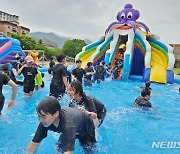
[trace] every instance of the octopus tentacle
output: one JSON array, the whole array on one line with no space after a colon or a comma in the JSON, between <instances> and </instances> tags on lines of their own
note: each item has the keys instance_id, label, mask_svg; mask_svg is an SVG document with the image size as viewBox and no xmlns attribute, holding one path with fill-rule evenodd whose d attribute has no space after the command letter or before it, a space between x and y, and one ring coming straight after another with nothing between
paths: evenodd
<instances>
[{"instance_id":1,"label":"octopus tentacle","mask_svg":"<svg viewBox=\"0 0 180 154\"><path fill-rule=\"evenodd\" d=\"M136 21L136 24L138 24L146 30L146 33L150 32L149 28L143 23L141 22Z\"/></svg>"},{"instance_id":2,"label":"octopus tentacle","mask_svg":"<svg viewBox=\"0 0 180 154\"><path fill-rule=\"evenodd\" d=\"M114 25L110 28L109 32L112 30L118 28L116 27L124 26L124 24L116 24Z\"/></svg>"},{"instance_id":3,"label":"octopus tentacle","mask_svg":"<svg viewBox=\"0 0 180 154\"><path fill-rule=\"evenodd\" d=\"M112 27L113 26L117 24L123 24L125 22L114 22L110 24L106 30L105 33L106 34L109 32Z\"/></svg>"},{"instance_id":4,"label":"octopus tentacle","mask_svg":"<svg viewBox=\"0 0 180 154\"><path fill-rule=\"evenodd\" d=\"M127 21L127 24L130 24L135 34L136 28L136 22L131 20L132 21Z\"/></svg>"}]
</instances>

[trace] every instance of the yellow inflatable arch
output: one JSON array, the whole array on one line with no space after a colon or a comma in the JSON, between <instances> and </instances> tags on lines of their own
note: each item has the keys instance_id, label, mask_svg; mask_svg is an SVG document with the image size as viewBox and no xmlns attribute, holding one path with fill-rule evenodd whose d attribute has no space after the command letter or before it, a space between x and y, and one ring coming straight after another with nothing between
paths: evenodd
<instances>
[{"instance_id":1,"label":"yellow inflatable arch","mask_svg":"<svg viewBox=\"0 0 180 154\"><path fill-rule=\"evenodd\" d=\"M28 52L27 56L32 56L34 60L34 62L38 62L38 58L39 52L35 52L29 51Z\"/></svg>"}]
</instances>

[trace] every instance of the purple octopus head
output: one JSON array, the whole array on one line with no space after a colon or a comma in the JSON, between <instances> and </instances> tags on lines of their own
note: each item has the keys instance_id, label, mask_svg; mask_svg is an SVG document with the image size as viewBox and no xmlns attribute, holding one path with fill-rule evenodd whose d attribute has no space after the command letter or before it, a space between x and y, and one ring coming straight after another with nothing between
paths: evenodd
<instances>
[{"instance_id":1,"label":"purple octopus head","mask_svg":"<svg viewBox=\"0 0 180 154\"><path fill-rule=\"evenodd\" d=\"M123 10L119 12L118 12L117 16L117 20L120 22L122 22L126 23L128 21L135 21L139 18L140 14L138 10L133 9L133 6L130 4L126 4Z\"/></svg>"},{"instance_id":2,"label":"purple octopus head","mask_svg":"<svg viewBox=\"0 0 180 154\"><path fill-rule=\"evenodd\" d=\"M124 9L119 12L118 11L117 18L118 21L111 23L106 30L106 32L104 33L106 33L110 32L113 27L113 26L117 25L122 26L130 25L135 33L137 26L140 27L141 27L146 30L147 34L149 31L149 29L144 23L136 21L139 18L140 14L138 10L133 9L133 6L130 4L126 4L124 8Z\"/></svg>"}]
</instances>

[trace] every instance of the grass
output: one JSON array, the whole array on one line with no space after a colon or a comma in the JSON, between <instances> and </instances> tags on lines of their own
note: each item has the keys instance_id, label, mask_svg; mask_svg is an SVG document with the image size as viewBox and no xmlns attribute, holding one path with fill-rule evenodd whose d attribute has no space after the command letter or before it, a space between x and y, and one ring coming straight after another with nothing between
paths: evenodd
<instances>
[{"instance_id":1,"label":"grass","mask_svg":"<svg viewBox=\"0 0 180 154\"><path fill-rule=\"evenodd\" d=\"M174 74L176 74L180 72L180 68L174 68Z\"/></svg>"}]
</instances>

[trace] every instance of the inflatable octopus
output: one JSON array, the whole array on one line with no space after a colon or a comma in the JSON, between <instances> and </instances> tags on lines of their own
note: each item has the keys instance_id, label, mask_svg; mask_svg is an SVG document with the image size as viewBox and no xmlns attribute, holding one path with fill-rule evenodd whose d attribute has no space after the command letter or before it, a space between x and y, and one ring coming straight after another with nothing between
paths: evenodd
<instances>
[{"instance_id":1,"label":"inflatable octopus","mask_svg":"<svg viewBox=\"0 0 180 154\"><path fill-rule=\"evenodd\" d=\"M144 29L145 29L146 33L150 32L149 31L149 29L144 23L136 21L139 18L140 14L138 10L133 9L133 6L130 4L126 4L124 8L124 9L119 12L118 11L117 18L118 22L114 22L110 24L106 30L105 34L109 33L111 30L116 29L127 29L132 28L135 34L136 28L141 27Z\"/></svg>"}]
</instances>

